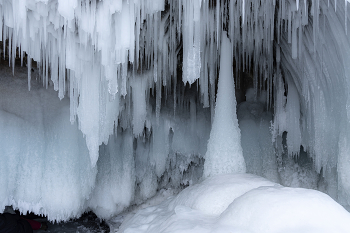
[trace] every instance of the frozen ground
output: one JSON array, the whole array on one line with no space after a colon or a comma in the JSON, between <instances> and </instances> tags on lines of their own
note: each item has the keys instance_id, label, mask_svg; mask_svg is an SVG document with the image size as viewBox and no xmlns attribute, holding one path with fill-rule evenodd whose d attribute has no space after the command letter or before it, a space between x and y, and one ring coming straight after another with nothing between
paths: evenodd
<instances>
[{"instance_id":1,"label":"frozen ground","mask_svg":"<svg viewBox=\"0 0 350 233\"><path fill-rule=\"evenodd\" d=\"M177 195L170 198L158 205L142 209L127 216L117 232L123 233L158 232L171 232L175 233L186 232L198 233L211 232L238 232L243 233L306 232L329 233L334 232L341 233L350 231L350 215L346 210L327 195L316 190L297 188L287 188L257 176L249 174L238 174L234 175L228 174L211 177L196 185L187 188Z\"/></svg>"},{"instance_id":2,"label":"frozen ground","mask_svg":"<svg viewBox=\"0 0 350 233\"><path fill-rule=\"evenodd\" d=\"M38 230L33 233L49 233L47 232L56 233L98 233L117 232L121 224L127 219L134 215L138 211L149 207L156 206L166 200L174 197L179 191L177 190L167 189L169 190L160 190L155 196L144 203L137 206L132 206L126 211L108 220L104 221L96 217L96 215L91 212L85 214L78 219L74 219L67 222L63 222L57 223L47 222L48 227L48 231ZM39 221L45 221L45 219L36 219Z\"/></svg>"},{"instance_id":3,"label":"frozen ground","mask_svg":"<svg viewBox=\"0 0 350 233\"><path fill-rule=\"evenodd\" d=\"M327 195L318 191L308 189L284 187L259 176L248 174L227 174L208 178L196 185L188 187L178 194L173 190L162 190L156 197L125 213L114 217L107 221L111 228L111 232L125 233L160 232L171 232L176 233L185 232L190 233L221 232L256 233L293 232L304 233L346 233L350 227L350 213ZM103 232L109 232L106 223L100 221L90 213L77 220L59 224L49 223L49 232L88 232L92 233Z\"/></svg>"}]
</instances>

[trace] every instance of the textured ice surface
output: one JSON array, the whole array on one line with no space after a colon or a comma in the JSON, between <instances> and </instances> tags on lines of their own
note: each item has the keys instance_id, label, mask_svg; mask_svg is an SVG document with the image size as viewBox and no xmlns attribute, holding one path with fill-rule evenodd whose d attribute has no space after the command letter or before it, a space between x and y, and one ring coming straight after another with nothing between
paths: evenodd
<instances>
[{"instance_id":1,"label":"textured ice surface","mask_svg":"<svg viewBox=\"0 0 350 233\"><path fill-rule=\"evenodd\" d=\"M236 81L241 81L239 75L243 72L251 73L251 83L255 90L266 90L266 104L274 113L271 130L275 149L282 146L280 138L287 132L286 147L290 156L298 156L298 147L303 146L312 159L317 173L321 173L328 186L328 190L344 205L350 205L350 171L349 167L350 135L350 38L348 34L349 9L348 1L307 0L280 0L276 1L234 0L228 2L192 0L184 1L144 0L93 1L81 0L66 1L60 0L0 0L0 38L3 46L1 52L11 66L12 72L16 74L15 63L27 63L27 89L36 90L35 80L41 81L44 87L53 88L61 102L50 100L50 106L45 109L47 98L18 91L12 99L4 98L12 107L16 105L23 108L27 115L19 113L12 109L1 112L2 127L9 133L4 136L3 155L10 154L25 156L29 152L38 167L29 173L30 162L24 158L21 166L15 163L19 157L6 156L7 162L2 164L4 171L10 170L3 182L11 184L7 189L1 191L3 196L14 200L15 204L24 210L33 209L40 213L40 205L33 204L45 201L36 195L39 186L46 185L47 179L56 180L51 189L43 189L43 193L61 188L71 190L77 201L71 203L71 198L63 194L47 207L48 214L58 219L74 216L82 210L82 201L88 197L95 175L102 145L108 143L111 135L119 144L125 136L129 146L132 142L137 169L131 182L136 181L137 196L141 199L152 196L157 188L159 179L165 181L167 171L176 171L173 180L180 180L184 171L195 159L203 158L206 153L208 134L211 127L208 111L214 123L217 85L220 80L221 58L230 52ZM261 140L267 133L268 124L264 122L258 138L249 131L245 136L255 142L254 151L258 149L256 142L268 145L267 140ZM227 165L215 168L217 174L233 169L232 160L218 157L206 165L227 161ZM27 183L25 178L18 174L17 169L24 170L27 175L38 182L32 189L24 190L21 184ZM74 168L86 165L74 178L70 179ZM221 52L221 43L225 44L225 33L230 42L225 51ZM19 96L37 99L12 102ZM49 167L51 173L41 177L41 170ZM67 113L74 127L63 121ZM126 199L121 198L110 203L127 203ZM31 110L34 103L41 103L40 109ZM115 153L122 158L127 158L120 150ZM31 67L38 68L38 74L31 73ZM234 97L224 98L225 103L232 102ZM256 172L267 174L263 163L263 169ZM229 144L239 144L238 137ZM66 149L65 153L55 154L62 148ZM182 164L175 170L171 164ZM60 181L61 177L70 180L66 183ZM54 159L52 164L45 162L50 158ZM11 195L14 190L22 195ZM124 166L134 164L128 160ZM90 158L84 157L87 149ZM60 207L70 210L61 212ZM55 137L63 139L56 143ZM16 138L10 141L6 136ZM59 168L62 175L57 177Z\"/></svg>"},{"instance_id":2,"label":"textured ice surface","mask_svg":"<svg viewBox=\"0 0 350 233\"><path fill-rule=\"evenodd\" d=\"M63 220L73 216L79 216L85 208L85 202L89 197L95 182L97 168L91 166L89 152L82 134L76 124L69 123L69 100L58 100L55 90L48 90L33 82L30 93L27 88L27 78L22 74L14 78L8 69L3 67L0 77L0 132L0 161L0 186L0 200L1 209L7 205L11 205L23 212L31 211L40 214L46 214L50 220Z\"/></svg>"},{"instance_id":3,"label":"textured ice surface","mask_svg":"<svg viewBox=\"0 0 350 233\"><path fill-rule=\"evenodd\" d=\"M150 129L142 130L143 136L136 140L131 129L116 128L119 132L110 136L107 142L99 148L99 158L96 166L92 167L88 149L83 136L76 123L71 124L69 120L69 101L65 99L59 100L51 87L47 89L37 82L33 80L31 84L31 91L28 91L26 68L17 68L16 75L12 77L11 68L2 65L0 77L0 128L1 132L0 151L0 186L0 212L8 204L23 212L31 211L37 214L47 215L49 220L67 220L71 218L78 217L87 210L92 210L101 218L107 219L132 205L141 203L155 195L159 189L164 187L177 189L182 185L187 185L197 182L203 174L203 161L199 156L203 151L209 136L210 124L208 111L200 112L193 123L190 114L184 114L175 119L170 117L160 117L158 127L150 133ZM37 75L38 69L32 71L33 78ZM151 119L155 122L156 118L155 113Z\"/></svg>"},{"instance_id":4,"label":"textured ice surface","mask_svg":"<svg viewBox=\"0 0 350 233\"><path fill-rule=\"evenodd\" d=\"M218 91L215 108L215 113L210 134L210 138L208 142L207 151L205 157L204 176L206 177L219 174L234 173L244 173L246 170L246 166L243 155L241 144L241 136L236 113L236 103L233 74L232 61L232 55L229 49L231 46L230 42L225 33L223 33L221 46L220 70L219 74Z\"/></svg>"}]
</instances>

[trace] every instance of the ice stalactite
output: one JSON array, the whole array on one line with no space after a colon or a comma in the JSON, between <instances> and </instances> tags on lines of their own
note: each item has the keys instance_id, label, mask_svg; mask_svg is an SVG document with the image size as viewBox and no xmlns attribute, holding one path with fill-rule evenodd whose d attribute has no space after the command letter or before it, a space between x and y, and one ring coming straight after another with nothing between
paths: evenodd
<instances>
[{"instance_id":1,"label":"ice stalactite","mask_svg":"<svg viewBox=\"0 0 350 233\"><path fill-rule=\"evenodd\" d=\"M23 212L29 211L45 215L51 220L60 221L79 216L84 212L86 200L90 199L90 194L95 182L98 167L92 167L87 146L83 137L76 124L71 125L69 121L69 100L60 101L57 97L57 93L40 88L36 82L33 83L31 91L27 91L27 80L24 73L17 71L21 77L13 78L3 67L0 80L1 84L0 125L1 130L0 157L0 183L1 209L8 204Z\"/></svg>"},{"instance_id":2,"label":"ice stalactite","mask_svg":"<svg viewBox=\"0 0 350 233\"><path fill-rule=\"evenodd\" d=\"M139 50L135 51L135 38L139 39L140 31L143 26L143 20L164 8L164 1L146 1L141 3L137 1L85 1L75 0L68 3L64 1L30 1L26 2L14 0L14 1L1 2L2 41L9 40L13 60L16 53L16 47L20 48L19 56L23 56L24 52L28 55L28 68L33 58L46 75L43 79L46 86L49 81L46 76L50 75L54 88L58 93L59 97L63 98L67 93L71 98L71 122L78 118L80 130L84 133L91 157L92 165L96 164L98 157L98 147L103 142L107 142L109 136L113 130L114 124L102 124L106 122L115 122L118 118L118 114L104 114L112 111L117 112L112 108L117 108L118 104L107 104L117 95L127 95L128 62L139 64L135 57L141 60L145 58L139 56L141 48L137 46ZM30 82L32 72L28 72L28 84ZM135 30L134 21L141 22ZM152 21L147 21L152 28ZM67 68L69 76L65 76ZM158 45L153 45L157 51ZM107 90L109 94L101 93Z\"/></svg>"},{"instance_id":3,"label":"ice stalactite","mask_svg":"<svg viewBox=\"0 0 350 233\"><path fill-rule=\"evenodd\" d=\"M194 0L186 1L186 0L182 3L184 4L183 41L183 79L184 83L189 82L187 83L191 84L200 77L201 63L201 4L202 0Z\"/></svg>"},{"instance_id":4,"label":"ice stalactite","mask_svg":"<svg viewBox=\"0 0 350 233\"><path fill-rule=\"evenodd\" d=\"M292 29L292 34L297 36L296 42L297 46L290 45L286 37L281 39L281 58L280 67L286 79L286 96L280 96L285 99L285 105L275 105L275 118L274 125L284 128L287 133L287 138L288 153L297 153L298 145L302 145L313 158L316 171L323 171L323 175L328 182L328 192L332 194L333 198L338 199L346 206L349 193L344 177L348 177L347 173L343 168L345 164L343 160L348 157L346 147L347 136L341 132L348 127L346 112L349 92L347 85L349 78L348 64L349 58L349 38L346 34L344 18L345 8L339 9L339 4L345 4L338 1L338 8L335 2L330 1L329 6L327 1L314 1L311 7L312 20L305 20L309 17L306 8L300 7L298 12L292 8L294 17ZM337 187L333 185L335 176L334 169L338 169L339 182ZM289 111L288 118L285 122L281 109ZM290 135L295 142L288 141ZM287 110L291 103L295 106ZM279 88L275 86L277 94ZM276 94L277 100L280 95ZM307 5L311 3L304 1ZM336 194L338 188L340 193Z\"/></svg>"}]
</instances>

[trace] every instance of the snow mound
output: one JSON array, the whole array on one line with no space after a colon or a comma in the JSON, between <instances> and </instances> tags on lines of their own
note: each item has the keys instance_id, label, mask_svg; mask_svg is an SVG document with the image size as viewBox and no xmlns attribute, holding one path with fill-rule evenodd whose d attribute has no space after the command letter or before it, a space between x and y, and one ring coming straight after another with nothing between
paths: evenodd
<instances>
[{"instance_id":1,"label":"snow mound","mask_svg":"<svg viewBox=\"0 0 350 233\"><path fill-rule=\"evenodd\" d=\"M314 190L298 188L278 187L262 187L255 189L236 199L221 215L218 221L219 225L227 225L247 229L252 232L257 232L262 233L266 232L270 233L279 232L313 232L317 233L336 232L349 232L350 226L350 214L346 210L327 195L318 191Z\"/></svg>"},{"instance_id":2,"label":"snow mound","mask_svg":"<svg viewBox=\"0 0 350 233\"><path fill-rule=\"evenodd\" d=\"M199 184L185 189L175 197L169 199L158 205L139 210L135 213L129 215L118 230L119 233L162 232L178 233L183 232L189 233L224 232L236 232L240 233L309 232L326 233L330 232L345 233L350 229L350 214L342 207L327 195L314 190L283 187L258 176L247 174L228 174L208 178Z\"/></svg>"},{"instance_id":3,"label":"snow mound","mask_svg":"<svg viewBox=\"0 0 350 233\"><path fill-rule=\"evenodd\" d=\"M200 211L206 214L212 215L216 215L220 214L231 204L234 199L253 189L263 186L272 186L279 185L261 177L250 174L236 174L238 175L229 174L227 175L220 175L208 178L201 183L190 187L184 190L170 203L169 207L173 209L177 206L186 206Z\"/></svg>"}]
</instances>

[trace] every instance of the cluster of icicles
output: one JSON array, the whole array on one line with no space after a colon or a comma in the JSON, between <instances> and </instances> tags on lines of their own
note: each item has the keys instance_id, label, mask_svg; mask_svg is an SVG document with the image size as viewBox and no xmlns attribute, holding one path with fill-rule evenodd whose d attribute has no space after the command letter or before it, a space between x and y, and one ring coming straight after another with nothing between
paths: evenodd
<instances>
[{"instance_id":1,"label":"cluster of icicles","mask_svg":"<svg viewBox=\"0 0 350 233\"><path fill-rule=\"evenodd\" d=\"M350 150L350 130L348 106L350 106L349 92L350 80L350 41L347 35L348 19L347 0L240 0L222 1L200 0L69 0L0 0L0 38L3 42L5 52L13 69L16 55L23 59L27 54L28 84L30 90L32 59L37 63L44 86L53 85L59 97L70 96L71 122L78 120L80 129L86 137L92 164L97 164L99 145L108 140L118 122L124 122L124 127L130 127L135 137L142 136L147 118L147 101L152 93L156 95L156 116L160 114L163 92L174 94L174 108L177 107L176 95L178 67L182 63L182 82L198 86L198 106L208 107L215 105L216 80L219 67L221 32L226 30L231 42L231 50L237 75L241 71L252 71L257 93L261 89L267 90L268 106L274 108L275 118L272 125L273 139L278 139L286 130L289 155L297 155L301 144L313 156L317 171L323 170L325 176L331 176L331 170L338 165L339 189L345 195L350 194L350 185L344 181L350 177L347 155Z\"/></svg>"}]
</instances>

